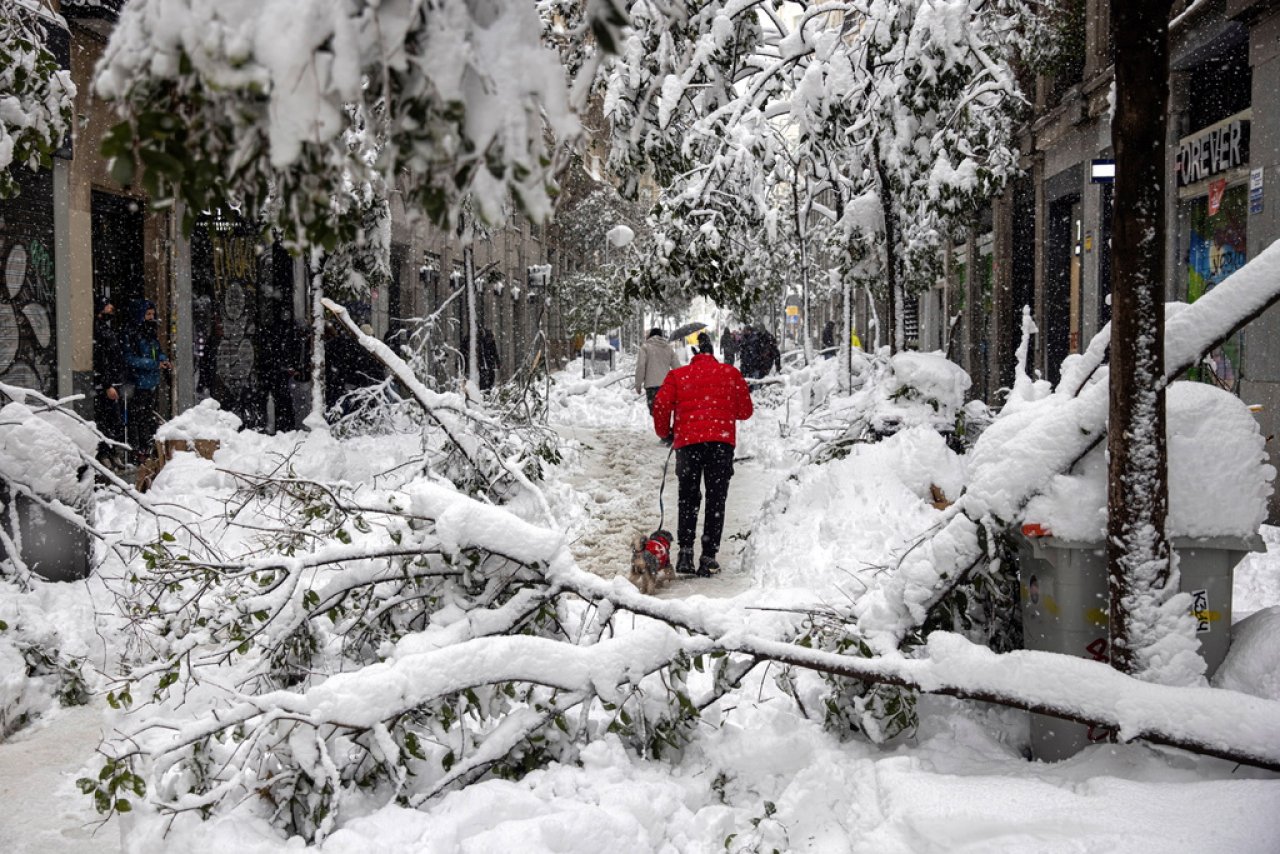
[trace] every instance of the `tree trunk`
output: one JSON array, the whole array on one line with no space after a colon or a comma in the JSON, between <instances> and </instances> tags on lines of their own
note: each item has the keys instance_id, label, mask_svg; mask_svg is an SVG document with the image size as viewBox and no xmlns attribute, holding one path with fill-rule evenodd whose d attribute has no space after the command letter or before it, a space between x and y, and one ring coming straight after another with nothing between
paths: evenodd
<instances>
[{"instance_id":1,"label":"tree trunk","mask_svg":"<svg viewBox=\"0 0 1280 854\"><path fill-rule=\"evenodd\" d=\"M891 354L897 353L900 329L897 300L898 294L897 234L898 228L896 213L893 206L888 174L880 153L879 143L877 139L873 144L873 154L877 171L879 196L884 221L885 235L884 247L887 300L887 314L890 327L887 337Z\"/></svg>"},{"instance_id":2,"label":"tree trunk","mask_svg":"<svg viewBox=\"0 0 1280 854\"><path fill-rule=\"evenodd\" d=\"M324 252L317 251L312 257L312 349L311 382L311 410L304 422L310 431L328 427L324 415L326 395L325 390L325 346L323 337L325 326L323 279Z\"/></svg>"},{"instance_id":3,"label":"tree trunk","mask_svg":"<svg viewBox=\"0 0 1280 854\"><path fill-rule=\"evenodd\" d=\"M1168 84L1168 23L1171 0L1112 0L1111 12L1115 46L1116 107L1112 130L1116 169L1112 280L1113 312L1109 398L1108 569L1112 666L1133 675L1148 669L1144 650L1159 639L1160 606L1174 591L1167 534L1167 445L1165 416L1163 267L1165 244L1164 202Z\"/></svg>"},{"instance_id":4,"label":"tree trunk","mask_svg":"<svg viewBox=\"0 0 1280 854\"><path fill-rule=\"evenodd\" d=\"M474 252L472 245L468 243L463 250L465 286L468 311L468 325L467 380L474 388L479 389L478 353L479 347L478 337L479 327L477 315L477 288L475 279Z\"/></svg>"}]
</instances>

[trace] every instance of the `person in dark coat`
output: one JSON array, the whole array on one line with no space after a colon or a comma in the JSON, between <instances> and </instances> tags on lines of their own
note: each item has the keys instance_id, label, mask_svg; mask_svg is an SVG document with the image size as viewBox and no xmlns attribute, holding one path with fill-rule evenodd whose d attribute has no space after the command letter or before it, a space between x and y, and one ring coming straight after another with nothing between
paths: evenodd
<instances>
[{"instance_id":1,"label":"person in dark coat","mask_svg":"<svg viewBox=\"0 0 1280 854\"><path fill-rule=\"evenodd\" d=\"M763 365L759 374L760 378L766 375L772 370L781 372L780 350L776 340L772 334L763 328L759 333L762 339L761 354Z\"/></svg>"},{"instance_id":2,"label":"person in dark coat","mask_svg":"<svg viewBox=\"0 0 1280 854\"><path fill-rule=\"evenodd\" d=\"M708 576L720 568L716 559L722 536L729 483L733 473L733 461L737 421L751 418L753 407L748 388L738 368L716 361L709 335L702 333L699 337L699 351L690 364L673 370L668 374L656 396L653 413L654 429L661 440L673 434L679 490L677 573L694 574L693 550L703 484L706 490L704 526L696 575Z\"/></svg>"},{"instance_id":3,"label":"person in dark coat","mask_svg":"<svg viewBox=\"0 0 1280 854\"><path fill-rule=\"evenodd\" d=\"M763 331L754 326L746 326L743 331L743 337L740 351L741 365L741 371L746 379L758 379L764 376L768 371L768 357L766 344Z\"/></svg>"},{"instance_id":4,"label":"person in dark coat","mask_svg":"<svg viewBox=\"0 0 1280 854\"><path fill-rule=\"evenodd\" d=\"M821 343L823 357L829 359L835 355L836 347L835 320L828 320L824 326L821 335Z\"/></svg>"},{"instance_id":5,"label":"person in dark coat","mask_svg":"<svg viewBox=\"0 0 1280 854\"><path fill-rule=\"evenodd\" d=\"M135 452L140 460L149 457L154 452L153 441L160 422L158 407L158 389L163 373L171 369L171 363L159 344L155 304L147 300L141 300L135 307L135 324L125 350L125 359L134 387L128 406L128 418Z\"/></svg>"},{"instance_id":6,"label":"person in dark coat","mask_svg":"<svg viewBox=\"0 0 1280 854\"><path fill-rule=\"evenodd\" d=\"M479 386L481 390L487 390L494 387L500 364L498 350L493 332L488 327L482 327L479 332L478 349L478 362Z\"/></svg>"},{"instance_id":7,"label":"person in dark coat","mask_svg":"<svg viewBox=\"0 0 1280 854\"><path fill-rule=\"evenodd\" d=\"M724 364L733 365L736 363L739 347L738 334L727 327L722 334L720 339L722 357Z\"/></svg>"},{"instance_id":8,"label":"person in dark coat","mask_svg":"<svg viewBox=\"0 0 1280 854\"><path fill-rule=\"evenodd\" d=\"M95 300L96 308L93 332L93 344L94 418L99 430L109 439L123 443L126 439L122 398L119 388L126 380L126 368L124 358L124 343L116 324L115 306L109 299L99 298ZM96 455L101 462L115 457L110 445L102 442Z\"/></svg>"}]
</instances>

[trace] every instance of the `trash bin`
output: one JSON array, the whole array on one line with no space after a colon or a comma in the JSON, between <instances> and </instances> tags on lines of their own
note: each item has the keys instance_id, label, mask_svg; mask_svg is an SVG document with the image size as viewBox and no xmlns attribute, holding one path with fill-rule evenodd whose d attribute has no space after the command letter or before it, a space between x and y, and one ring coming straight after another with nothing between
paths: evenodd
<instances>
[{"instance_id":1,"label":"trash bin","mask_svg":"<svg viewBox=\"0 0 1280 854\"><path fill-rule=\"evenodd\" d=\"M1025 647L1029 649L1067 654L1105 662L1109 660L1107 564L1105 544L1063 541L1051 536L1019 538L1019 583ZM1180 590L1192 593L1200 649L1210 677L1224 659L1230 642L1232 578L1234 567L1248 552L1263 550L1260 538L1217 537L1202 539L1175 538L1170 545L1179 556ZM1067 758L1091 743L1108 740L1108 731L1049 716L1031 714L1031 748L1034 758L1051 762Z\"/></svg>"},{"instance_id":2,"label":"trash bin","mask_svg":"<svg viewBox=\"0 0 1280 854\"><path fill-rule=\"evenodd\" d=\"M589 343L581 351L584 362L584 377L595 376L605 376L613 371L616 351L605 342L593 348Z\"/></svg>"},{"instance_id":3,"label":"trash bin","mask_svg":"<svg viewBox=\"0 0 1280 854\"><path fill-rule=\"evenodd\" d=\"M1 522L11 534L12 517L8 511L11 506L16 511L18 520L17 533L20 537L20 559L30 571L50 581L72 581L84 579L89 575L92 548L88 535L84 530L56 514L49 512L25 495L11 493L6 482L0 481L0 508L4 508L6 518ZM4 545L0 540L0 561L9 558Z\"/></svg>"}]
</instances>

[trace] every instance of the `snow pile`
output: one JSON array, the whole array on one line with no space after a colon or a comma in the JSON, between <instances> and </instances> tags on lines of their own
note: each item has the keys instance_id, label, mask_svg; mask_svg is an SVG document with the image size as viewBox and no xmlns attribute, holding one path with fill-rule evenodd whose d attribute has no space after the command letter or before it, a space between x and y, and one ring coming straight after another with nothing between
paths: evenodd
<instances>
[{"instance_id":1,"label":"snow pile","mask_svg":"<svg viewBox=\"0 0 1280 854\"><path fill-rule=\"evenodd\" d=\"M1167 414L1169 499L1168 532L1171 537L1254 537L1267 515L1267 504L1276 470L1266 463L1265 440L1252 413L1240 399L1225 391L1204 383L1176 382L1167 391ZM1107 476L1104 447L1100 444L1083 459L1073 473L1054 476L1048 488L1029 502L1022 521L1040 525L1062 540L1100 543L1106 530Z\"/></svg>"},{"instance_id":2,"label":"snow pile","mask_svg":"<svg viewBox=\"0 0 1280 854\"><path fill-rule=\"evenodd\" d=\"M0 479L17 484L44 498L55 499L71 507L84 507L92 487L92 474L86 468L81 454L94 455L99 438L86 426L59 412L46 409L37 412L22 402L13 401L0 409Z\"/></svg>"},{"instance_id":3,"label":"snow pile","mask_svg":"<svg viewBox=\"0 0 1280 854\"><path fill-rule=\"evenodd\" d=\"M210 398L207 398L164 424L157 430L156 439L164 441L171 440L184 440L190 442L198 439L205 440L215 440L225 443L241 430L242 422L234 413L223 411L219 402Z\"/></svg>"},{"instance_id":4,"label":"snow pile","mask_svg":"<svg viewBox=\"0 0 1280 854\"><path fill-rule=\"evenodd\" d=\"M74 705L87 702L85 675L80 662L89 652L88 641L95 624L92 605L87 596L89 582L57 584L36 579L25 589L0 575L0 743L60 703Z\"/></svg>"},{"instance_id":5,"label":"snow pile","mask_svg":"<svg viewBox=\"0 0 1280 854\"><path fill-rule=\"evenodd\" d=\"M1280 702L1280 606L1273 606L1257 612L1233 625L1231 645L1226 658L1214 675L1213 683L1216 687L1251 694Z\"/></svg>"},{"instance_id":6,"label":"snow pile","mask_svg":"<svg viewBox=\"0 0 1280 854\"><path fill-rule=\"evenodd\" d=\"M972 384L970 377L959 365L949 359L941 352L919 352L903 351L892 356L892 365L896 388L889 389L891 395L907 392L922 401L930 404L943 414L956 412L963 405L966 393Z\"/></svg>"},{"instance_id":7,"label":"snow pile","mask_svg":"<svg viewBox=\"0 0 1280 854\"><path fill-rule=\"evenodd\" d=\"M966 393L972 383L966 372L939 352L901 352L889 357L883 352L871 358L873 366L871 371L862 370L859 375L863 380L862 393L871 397L862 404L870 407L869 425L879 433L891 433L906 426L923 425L946 432L954 430L957 416L963 409ZM839 363L839 358L830 361Z\"/></svg>"},{"instance_id":8,"label":"snow pile","mask_svg":"<svg viewBox=\"0 0 1280 854\"><path fill-rule=\"evenodd\" d=\"M962 459L949 449L940 434L925 427L911 427L876 444L857 444L846 458L800 470L793 482L786 483L752 534L749 565L764 588L806 587L822 595L844 589L855 597L876 582L885 569L886 544L911 542L936 524L943 515L931 506L931 486L938 486L946 496L956 497L967 480Z\"/></svg>"}]
</instances>

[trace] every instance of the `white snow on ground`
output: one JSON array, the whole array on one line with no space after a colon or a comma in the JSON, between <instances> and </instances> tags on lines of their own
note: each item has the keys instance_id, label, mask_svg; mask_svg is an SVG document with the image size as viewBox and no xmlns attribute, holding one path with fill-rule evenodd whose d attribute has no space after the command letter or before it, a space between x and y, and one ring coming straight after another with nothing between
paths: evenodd
<instances>
[{"instance_id":1,"label":"white snow on ground","mask_svg":"<svg viewBox=\"0 0 1280 854\"><path fill-rule=\"evenodd\" d=\"M628 372L621 372L622 380L591 386L588 393L562 397L555 413L557 432L567 440L567 482L578 492L581 507L556 507L560 519L575 518L570 548L582 568L607 577L629 573L630 541L636 533L647 535L660 526L676 535L678 526L678 492L674 454L656 438L643 395L636 395L631 389ZM725 598L750 588L751 576L741 562L746 541L757 516L783 473L780 469L763 466L750 452L777 423L765 412L758 418L740 425L734 477L731 481L719 561L723 569L711 579L680 578L659 592L660 597L700 595Z\"/></svg>"},{"instance_id":2,"label":"white snow on ground","mask_svg":"<svg viewBox=\"0 0 1280 854\"><path fill-rule=\"evenodd\" d=\"M640 761L611 740L587 748L580 766L553 765L517 781L490 780L448 795L419 812L389 805L353 818L319 847L325 854L460 852L701 852L790 851L925 854L932 852L1121 852L1274 854L1280 847L1280 776L1144 744L1094 746L1059 764L1028 762L1026 714L943 698L924 698L918 733L886 747L835 739L780 692L766 668L728 704L708 713L698 738L674 762ZM939 516L925 499L930 481L948 488L964 480L963 462L922 433L912 432L818 468L800 468L793 428L800 415L785 406L761 410L740 432L739 461L731 489L719 578L677 580L662 596L732 596L749 588L770 590L812 583L827 591L862 572L884 566ZM606 577L626 572L629 537L657 525L657 487L667 449L652 435L642 399L631 393L624 366L618 381L565 381L553 407L553 424L565 440L565 462L545 490L581 566ZM88 837L92 813L72 784L91 757L100 725L96 708L60 711L0 748L0 850L28 853L114 851L118 821ZM181 822L182 832L162 838L154 821L129 838L128 850L138 852L275 852L300 849L241 811L213 823ZM1271 552L1246 559L1236 574L1236 619L1280 604L1280 530L1263 529ZM355 481L390 463L394 443L360 442L344 448L325 437L312 437L297 461L309 471L325 467ZM161 496L214 510L221 477L207 464L181 455L156 485ZM247 439L237 452L246 461L280 451L289 440ZM673 470L668 477L666 526L675 530L676 489ZM121 507L105 519L116 527L128 523ZM784 388L769 399L791 400ZM235 463L224 450L219 466Z\"/></svg>"},{"instance_id":3,"label":"white snow on ground","mask_svg":"<svg viewBox=\"0 0 1280 854\"><path fill-rule=\"evenodd\" d=\"M88 766L104 729L101 707L95 705L59 709L0 745L0 848L11 854L43 854L47 852L106 854L120 850L120 833L114 822L104 826L89 800L77 790L74 779L91 770Z\"/></svg>"}]
</instances>

